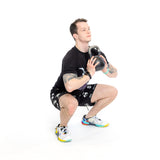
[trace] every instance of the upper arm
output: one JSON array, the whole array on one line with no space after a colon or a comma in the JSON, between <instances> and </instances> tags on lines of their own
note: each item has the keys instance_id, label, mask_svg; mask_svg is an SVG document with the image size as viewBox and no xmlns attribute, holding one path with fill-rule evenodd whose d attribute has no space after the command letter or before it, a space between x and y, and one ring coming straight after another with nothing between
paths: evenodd
<instances>
[{"instance_id":1,"label":"upper arm","mask_svg":"<svg viewBox=\"0 0 160 160\"><path fill-rule=\"evenodd\" d=\"M81 80L83 77L84 76L78 77L77 74L71 73L67 73L63 75L63 77L64 85L67 91L70 92L71 92L76 89L80 87L81 87L82 84L80 83L85 83L78 80Z\"/></svg>"},{"instance_id":2,"label":"upper arm","mask_svg":"<svg viewBox=\"0 0 160 160\"><path fill-rule=\"evenodd\" d=\"M63 80L64 84L66 84L71 80L75 78L77 78L77 74L73 73L67 73L63 75Z\"/></svg>"},{"instance_id":3,"label":"upper arm","mask_svg":"<svg viewBox=\"0 0 160 160\"><path fill-rule=\"evenodd\" d=\"M63 79L64 85L67 91L70 92L72 91L72 84L70 82L72 79L77 78L77 74L71 73L67 73L63 75Z\"/></svg>"}]
</instances>

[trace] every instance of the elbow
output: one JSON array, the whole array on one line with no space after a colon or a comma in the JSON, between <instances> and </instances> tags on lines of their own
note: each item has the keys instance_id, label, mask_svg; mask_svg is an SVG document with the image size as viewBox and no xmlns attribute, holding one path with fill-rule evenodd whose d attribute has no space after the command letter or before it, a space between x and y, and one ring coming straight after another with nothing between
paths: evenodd
<instances>
[{"instance_id":1,"label":"elbow","mask_svg":"<svg viewBox=\"0 0 160 160\"><path fill-rule=\"evenodd\" d=\"M65 88L67 92L71 93L74 89L73 90L72 84L71 86L68 82L66 85L65 83Z\"/></svg>"}]
</instances>

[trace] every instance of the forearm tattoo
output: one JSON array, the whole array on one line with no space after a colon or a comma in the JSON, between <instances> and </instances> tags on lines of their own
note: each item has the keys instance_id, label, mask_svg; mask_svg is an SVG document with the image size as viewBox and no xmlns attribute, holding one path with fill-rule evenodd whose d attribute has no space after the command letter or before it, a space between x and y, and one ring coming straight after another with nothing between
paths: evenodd
<instances>
[{"instance_id":1,"label":"forearm tattoo","mask_svg":"<svg viewBox=\"0 0 160 160\"><path fill-rule=\"evenodd\" d=\"M115 68L111 65L109 65L109 73L112 74L117 72L117 69Z\"/></svg>"},{"instance_id":2,"label":"forearm tattoo","mask_svg":"<svg viewBox=\"0 0 160 160\"><path fill-rule=\"evenodd\" d=\"M69 73L63 75L63 79L64 83L66 83L71 80L74 79L81 79L83 77L78 77L77 74Z\"/></svg>"}]
</instances>

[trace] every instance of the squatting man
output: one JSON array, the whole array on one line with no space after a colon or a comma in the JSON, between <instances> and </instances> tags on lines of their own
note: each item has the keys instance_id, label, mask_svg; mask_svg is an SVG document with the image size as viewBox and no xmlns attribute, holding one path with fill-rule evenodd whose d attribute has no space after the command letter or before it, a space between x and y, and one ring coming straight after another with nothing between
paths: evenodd
<instances>
[{"instance_id":1,"label":"squatting man","mask_svg":"<svg viewBox=\"0 0 160 160\"><path fill-rule=\"evenodd\" d=\"M76 19L70 26L70 31L75 41L75 46L68 51L64 57L62 61L62 69L60 74L50 93L50 97L53 105L60 111L60 122L57 126L55 130L55 134L56 134L59 141L64 142L69 142L72 140L70 132L68 128L68 123L71 118L76 110L78 106L92 106L88 113L82 117L82 124L87 126L88 125L93 125L97 127L108 127L110 123L102 121L102 120L96 116L101 110L107 106L116 98L117 94L117 89L113 86L102 84L88 84L89 80L95 75L96 67L101 63L97 60L96 56L90 55L89 50L90 48L89 43L91 40L91 31L86 19L80 18L82 19ZM104 67L100 71L110 78L117 77L117 70L112 64L107 61L105 54L101 52L99 56L104 63Z\"/></svg>"}]
</instances>

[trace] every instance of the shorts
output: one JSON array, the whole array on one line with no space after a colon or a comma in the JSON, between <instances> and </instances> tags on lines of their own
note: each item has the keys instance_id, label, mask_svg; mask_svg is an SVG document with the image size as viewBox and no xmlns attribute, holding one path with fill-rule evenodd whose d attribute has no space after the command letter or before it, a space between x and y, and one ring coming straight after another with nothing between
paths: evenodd
<instances>
[{"instance_id":1,"label":"shorts","mask_svg":"<svg viewBox=\"0 0 160 160\"><path fill-rule=\"evenodd\" d=\"M89 84L89 86L88 84L84 90L82 90L78 91L70 93L69 93L65 91L61 91L57 88L53 88L50 93L50 98L53 105L59 110L60 110L59 99L62 95L66 94L70 94L77 99L79 107L80 106L92 106L96 103L91 103L91 98L95 89L97 85L98 84Z\"/></svg>"}]
</instances>

